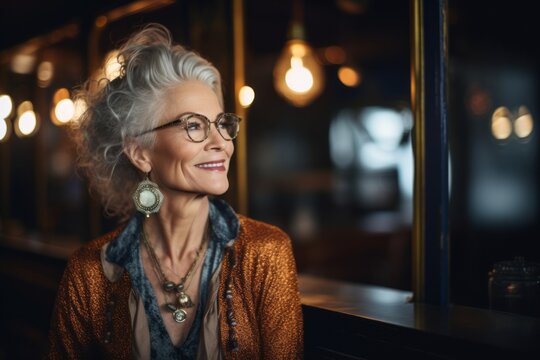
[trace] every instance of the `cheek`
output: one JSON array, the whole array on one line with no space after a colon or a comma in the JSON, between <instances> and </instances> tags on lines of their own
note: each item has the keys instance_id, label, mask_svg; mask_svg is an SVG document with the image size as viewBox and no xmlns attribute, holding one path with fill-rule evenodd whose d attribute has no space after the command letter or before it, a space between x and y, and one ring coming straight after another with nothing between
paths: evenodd
<instances>
[{"instance_id":1,"label":"cheek","mask_svg":"<svg viewBox=\"0 0 540 360\"><path fill-rule=\"evenodd\" d=\"M191 144L169 144L169 146L156 146L154 149L155 158L154 159L154 165L160 168L164 173L171 172L176 173L192 163L199 153L200 149L196 147L190 146Z\"/></svg>"}]
</instances>

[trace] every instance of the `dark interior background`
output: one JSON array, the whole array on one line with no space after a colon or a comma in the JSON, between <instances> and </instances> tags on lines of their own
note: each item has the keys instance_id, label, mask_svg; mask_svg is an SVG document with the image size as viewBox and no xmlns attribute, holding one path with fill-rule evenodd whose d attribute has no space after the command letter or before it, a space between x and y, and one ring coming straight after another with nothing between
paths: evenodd
<instances>
[{"instance_id":1,"label":"dark interior background","mask_svg":"<svg viewBox=\"0 0 540 360\"><path fill-rule=\"evenodd\" d=\"M359 120L363 110L375 107L405 113L410 107L410 13L408 0L304 0L303 13L307 39L323 63L326 84L323 92L310 106L295 108L276 93L272 81L272 71L286 40L293 12L290 1L245 1L246 83L255 89L256 99L247 112L249 199L249 216L280 226L291 235L299 272L334 279L411 290L411 239L412 201L399 185L401 173L397 166L371 172L361 166L339 169L331 155L330 129L343 113ZM1 298L2 319L0 358L34 358L46 349L46 336L56 285L71 249L116 226L115 220L103 217L100 208L87 193L85 181L75 174L73 149L63 129L51 124L48 118L49 101L57 87L73 88L89 75L88 39L95 17L132 1L4 0L0 2L0 94L7 90L19 101L28 96L39 100L35 105L44 116L37 136L21 140L13 134L7 143L0 143L0 236L10 245L2 245L0 266L2 282L14 295ZM526 106L536 122L538 117L540 53L534 36L539 32L535 13L528 1L482 1L448 0L449 80L449 131L452 187L450 217L451 265L451 303L489 308L489 272L497 262L520 256L531 262L540 262L540 205L537 121L531 134L523 140L513 135L501 142L491 136L491 117L496 108L506 105L515 115L519 106ZM198 50L222 71L227 108L233 107L232 1L207 0L201 1L178 1L165 9L134 15L110 25L99 41L99 56L103 56L132 31L148 21L162 22L171 29L175 40ZM14 47L36 36L47 34L70 23L78 24L79 33L41 51L39 56L59 62L54 86L37 89L35 75L11 74L6 57ZM324 50L331 46L340 46L347 55L347 63L361 70L362 82L356 87L345 87L336 76L340 65L324 62ZM404 127L400 147L406 150L410 143L410 128ZM44 244L56 244L54 255L41 250ZM227 197L234 205L237 189L234 183ZM24 345L28 340L36 344L35 352ZM34 243L32 252L23 246L24 242ZM56 166L67 156L66 168ZM412 164L402 163L409 171Z\"/></svg>"}]
</instances>

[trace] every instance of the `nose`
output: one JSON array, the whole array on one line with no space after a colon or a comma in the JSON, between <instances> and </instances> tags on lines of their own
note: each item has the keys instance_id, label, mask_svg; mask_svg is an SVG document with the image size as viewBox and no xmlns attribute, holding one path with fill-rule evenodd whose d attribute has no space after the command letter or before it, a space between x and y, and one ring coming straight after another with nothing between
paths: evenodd
<instances>
[{"instance_id":1,"label":"nose","mask_svg":"<svg viewBox=\"0 0 540 360\"><path fill-rule=\"evenodd\" d=\"M209 150L222 150L224 149L226 144L226 140L222 137L218 130L217 125L214 121L213 123L211 123L207 140L206 148Z\"/></svg>"}]
</instances>

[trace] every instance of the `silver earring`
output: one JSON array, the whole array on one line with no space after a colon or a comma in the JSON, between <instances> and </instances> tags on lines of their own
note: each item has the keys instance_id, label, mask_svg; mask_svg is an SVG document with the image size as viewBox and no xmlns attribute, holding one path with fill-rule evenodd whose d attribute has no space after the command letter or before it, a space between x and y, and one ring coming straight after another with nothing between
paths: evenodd
<instances>
[{"instance_id":1,"label":"silver earring","mask_svg":"<svg viewBox=\"0 0 540 360\"><path fill-rule=\"evenodd\" d=\"M159 189L157 184L149 180L148 173L144 180L139 183L132 197L137 210L144 213L148 218L150 214L158 212L163 202L163 195Z\"/></svg>"}]
</instances>

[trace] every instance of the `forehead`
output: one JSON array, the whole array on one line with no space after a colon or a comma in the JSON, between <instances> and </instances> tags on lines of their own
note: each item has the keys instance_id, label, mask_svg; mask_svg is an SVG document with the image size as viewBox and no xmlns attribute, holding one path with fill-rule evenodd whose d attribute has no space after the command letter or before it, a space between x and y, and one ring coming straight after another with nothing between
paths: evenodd
<instances>
[{"instance_id":1,"label":"forehead","mask_svg":"<svg viewBox=\"0 0 540 360\"><path fill-rule=\"evenodd\" d=\"M165 97L165 117L168 119L173 118L185 112L194 112L202 114L209 117L215 116L222 111L217 95L214 92L208 85L200 81L186 81L168 90Z\"/></svg>"}]
</instances>

